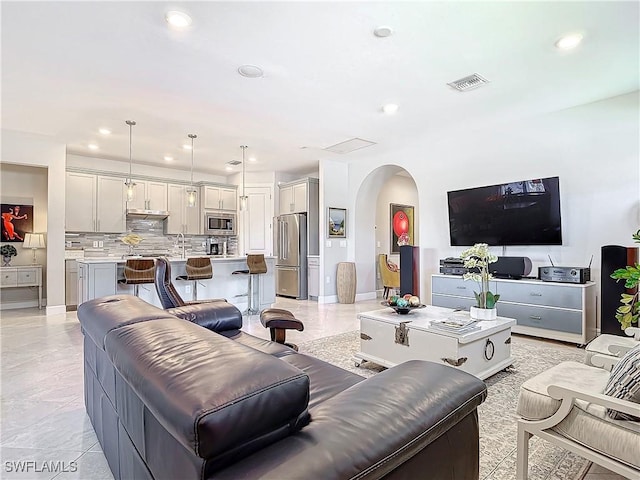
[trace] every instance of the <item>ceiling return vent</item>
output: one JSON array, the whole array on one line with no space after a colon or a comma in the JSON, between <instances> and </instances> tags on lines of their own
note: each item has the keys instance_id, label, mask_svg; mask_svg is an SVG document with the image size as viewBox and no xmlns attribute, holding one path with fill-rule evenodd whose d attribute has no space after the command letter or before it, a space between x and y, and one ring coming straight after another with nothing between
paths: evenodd
<instances>
[{"instance_id":1,"label":"ceiling return vent","mask_svg":"<svg viewBox=\"0 0 640 480\"><path fill-rule=\"evenodd\" d=\"M344 154L363 148L371 146L377 143L357 138L353 138L351 139L322 149L333 153Z\"/></svg>"},{"instance_id":2,"label":"ceiling return vent","mask_svg":"<svg viewBox=\"0 0 640 480\"><path fill-rule=\"evenodd\" d=\"M232 160L225 163L228 165L233 166L239 165L243 162L236 160Z\"/></svg>"},{"instance_id":3,"label":"ceiling return vent","mask_svg":"<svg viewBox=\"0 0 640 480\"><path fill-rule=\"evenodd\" d=\"M490 82L480 75L476 73L473 74L458 80L457 80L447 84L458 91L466 91L474 89L479 87L485 84Z\"/></svg>"}]
</instances>

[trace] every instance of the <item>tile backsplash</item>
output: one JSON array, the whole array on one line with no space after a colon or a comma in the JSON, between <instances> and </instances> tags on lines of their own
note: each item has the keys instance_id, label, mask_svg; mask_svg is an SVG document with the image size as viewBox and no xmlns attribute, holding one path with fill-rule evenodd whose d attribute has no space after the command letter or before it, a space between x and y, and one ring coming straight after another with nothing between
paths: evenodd
<instances>
[{"instance_id":1,"label":"tile backsplash","mask_svg":"<svg viewBox=\"0 0 640 480\"><path fill-rule=\"evenodd\" d=\"M135 254L180 254L182 240L176 235L164 235L164 220L154 219L126 219L127 232L118 234L98 233L66 234L66 249L83 249L85 256L101 257L106 256L121 256L129 253L129 247L120 240L128 233L135 233L144 238L134 250ZM192 254L198 255L208 253L205 246L207 238L211 238L213 242L227 242L227 253L234 256L238 250L237 236L211 237L200 235L185 235L185 251L187 255Z\"/></svg>"}]
</instances>

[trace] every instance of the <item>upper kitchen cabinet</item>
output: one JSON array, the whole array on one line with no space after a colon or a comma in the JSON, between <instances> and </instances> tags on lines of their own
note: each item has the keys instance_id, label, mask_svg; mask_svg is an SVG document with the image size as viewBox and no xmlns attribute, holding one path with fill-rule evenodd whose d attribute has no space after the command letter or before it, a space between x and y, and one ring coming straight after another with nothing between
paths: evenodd
<instances>
[{"instance_id":1,"label":"upper kitchen cabinet","mask_svg":"<svg viewBox=\"0 0 640 480\"><path fill-rule=\"evenodd\" d=\"M222 210L237 211L237 189L234 187L225 187L205 185L202 188L203 203L202 208L206 210Z\"/></svg>"},{"instance_id":2,"label":"upper kitchen cabinet","mask_svg":"<svg viewBox=\"0 0 640 480\"><path fill-rule=\"evenodd\" d=\"M96 175L72 172L66 172L65 222L65 227L66 231L77 232L94 232L96 229Z\"/></svg>"},{"instance_id":3,"label":"upper kitchen cabinet","mask_svg":"<svg viewBox=\"0 0 640 480\"><path fill-rule=\"evenodd\" d=\"M279 214L302 213L317 210L318 206L319 190L319 184L318 179L312 178L306 178L301 180L281 184L279 190Z\"/></svg>"},{"instance_id":4,"label":"upper kitchen cabinet","mask_svg":"<svg viewBox=\"0 0 640 480\"><path fill-rule=\"evenodd\" d=\"M126 230L125 211L125 191L124 180L119 177L113 177L74 172L66 172L65 231L74 232L93 232L118 233Z\"/></svg>"},{"instance_id":5,"label":"upper kitchen cabinet","mask_svg":"<svg viewBox=\"0 0 640 480\"><path fill-rule=\"evenodd\" d=\"M97 176L96 227L96 232L114 233L118 233L126 231L125 205L126 195L126 188L123 179L119 177Z\"/></svg>"},{"instance_id":6,"label":"upper kitchen cabinet","mask_svg":"<svg viewBox=\"0 0 640 480\"><path fill-rule=\"evenodd\" d=\"M155 181L140 180L134 178L133 181L136 184L134 197L131 201L127 202L127 209L136 209L160 211L166 211L168 208L168 188L167 183Z\"/></svg>"},{"instance_id":7,"label":"upper kitchen cabinet","mask_svg":"<svg viewBox=\"0 0 640 480\"><path fill-rule=\"evenodd\" d=\"M168 206L169 216L167 220L166 229L166 234L200 234L200 209L198 203L193 207L188 207L187 192L188 186L176 184L168 184ZM198 195L197 201L201 200Z\"/></svg>"}]
</instances>

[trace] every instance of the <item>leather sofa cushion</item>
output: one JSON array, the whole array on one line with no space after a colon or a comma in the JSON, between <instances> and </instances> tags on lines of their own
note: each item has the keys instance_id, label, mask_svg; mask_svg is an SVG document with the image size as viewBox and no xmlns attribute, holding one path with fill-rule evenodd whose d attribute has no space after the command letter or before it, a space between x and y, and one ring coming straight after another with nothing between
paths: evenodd
<instances>
[{"instance_id":1,"label":"leather sofa cushion","mask_svg":"<svg viewBox=\"0 0 640 480\"><path fill-rule=\"evenodd\" d=\"M242 328L242 315L240 311L237 307L224 301L212 301L214 302L187 303L186 305L167 309L166 312L181 318L190 321L215 332L220 332L230 330L236 330Z\"/></svg>"},{"instance_id":2,"label":"leather sofa cushion","mask_svg":"<svg viewBox=\"0 0 640 480\"><path fill-rule=\"evenodd\" d=\"M203 459L219 460L222 465L247 455L296 431L308 421L309 379L305 373L272 356L252 349L194 324L174 318L140 323L122 327L110 332L105 339L106 351L115 367L160 423L181 443Z\"/></svg>"},{"instance_id":3,"label":"leather sofa cushion","mask_svg":"<svg viewBox=\"0 0 640 480\"><path fill-rule=\"evenodd\" d=\"M95 299L82 303L78 308L78 317L85 334L89 335L98 348L104 350L104 338L112 330L130 324L159 319L176 319L172 315L139 299L133 300L130 295L113 295Z\"/></svg>"}]
</instances>

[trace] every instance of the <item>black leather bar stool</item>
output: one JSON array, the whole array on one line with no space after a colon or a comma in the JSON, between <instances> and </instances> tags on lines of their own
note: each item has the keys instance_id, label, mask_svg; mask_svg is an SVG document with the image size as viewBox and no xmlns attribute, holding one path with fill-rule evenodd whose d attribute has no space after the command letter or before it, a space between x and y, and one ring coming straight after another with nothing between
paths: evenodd
<instances>
[{"instance_id":1,"label":"black leather bar stool","mask_svg":"<svg viewBox=\"0 0 640 480\"><path fill-rule=\"evenodd\" d=\"M139 297L139 285L144 284L153 284L155 279L155 263L153 259L127 259L124 269L124 278L117 282L121 284L134 285L134 295Z\"/></svg>"},{"instance_id":2,"label":"black leather bar stool","mask_svg":"<svg viewBox=\"0 0 640 480\"><path fill-rule=\"evenodd\" d=\"M243 315L253 315L259 313L259 307L260 303L259 298L259 281L257 288L254 289L254 281L259 280L256 276L267 273L267 265L263 254L247 254L247 263L248 269L238 270L232 272L233 275L248 275L249 279L248 286L248 290L247 294L237 295L240 296L248 295L248 301L247 308L243 313ZM256 292L258 297L256 306L254 304L255 296Z\"/></svg>"},{"instance_id":3,"label":"black leather bar stool","mask_svg":"<svg viewBox=\"0 0 640 480\"><path fill-rule=\"evenodd\" d=\"M185 267L186 269L186 275L181 275L176 277L176 280L184 280L193 282L193 300L197 300L197 286L199 280L211 279L213 276L213 271L210 258L206 257L196 257L187 259Z\"/></svg>"}]
</instances>

